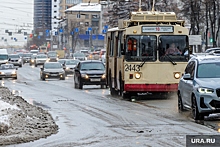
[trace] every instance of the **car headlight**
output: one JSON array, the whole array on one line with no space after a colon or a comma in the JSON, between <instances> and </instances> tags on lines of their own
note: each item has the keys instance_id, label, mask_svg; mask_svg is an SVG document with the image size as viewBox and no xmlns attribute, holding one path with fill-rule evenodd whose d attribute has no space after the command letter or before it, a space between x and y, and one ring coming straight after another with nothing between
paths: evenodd
<instances>
[{"instance_id":1,"label":"car headlight","mask_svg":"<svg viewBox=\"0 0 220 147\"><path fill-rule=\"evenodd\" d=\"M16 71L12 71L11 75L12 74L16 74L17 72Z\"/></svg>"},{"instance_id":2,"label":"car headlight","mask_svg":"<svg viewBox=\"0 0 220 147\"><path fill-rule=\"evenodd\" d=\"M34 62L34 60L31 60L31 62Z\"/></svg>"},{"instance_id":3,"label":"car headlight","mask_svg":"<svg viewBox=\"0 0 220 147\"><path fill-rule=\"evenodd\" d=\"M103 74L102 77L103 80L105 78L105 74Z\"/></svg>"},{"instance_id":4,"label":"car headlight","mask_svg":"<svg viewBox=\"0 0 220 147\"><path fill-rule=\"evenodd\" d=\"M89 76L87 74L83 74L80 76L86 78L84 79L89 79Z\"/></svg>"},{"instance_id":5,"label":"car headlight","mask_svg":"<svg viewBox=\"0 0 220 147\"><path fill-rule=\"evenodd\" d=\"M17 60L20 62L21 60L22 59Z\"/></svg>"},{"instance_id":6,"label":"car headlight","mask_svg":"<svg viewBox=\"0 0 220 147\"><path fill-rule=\"evenodd\" d=\"M135 73L135 77L136 79L140 79L141 75L140 73Z\"/></svg>"},{"instance_id":7,"label":"car headlight","mask_svg":"<svg viewBox=\"0 0 220 147\"><path fill-rule=\"evenodd\" d=\"M179 79L180 77L180 73L175 73L174 76L175 79Z\"/></svg>"},{"instance_id":8,"label":"car headlight","mask_svg":"<svg viewBox=\"0 0 220 147\"><path fill-rule=\"evenodd\" d=\"M69 70L71 68L67 67L66 66L66 70Z\"/></svg>"},{"instance_id":9,"label":"car headlight","mask_svg":"<svg viewBox=\"0 0 220 147\"><path fill-rule=\"evenodd\" d=\"M0 72L0 74L4 75L6 73L4 72Z\"/></svg>"},{"instance_id":10,"label":"car headlight","mask_svg":"<svg viewBox=\"0 0 220 147\"><path fill-rule=\"evenodd\" d=\"M56 58L56 60L59 60L59 58Z\"/></svg>"},{"instance_id":11,"label":"car headlight","mask_svg":"<svg viewBox=\"0 0 220 147\"><path fill-rule=\"evenodd\" d=\"M200 93L210 94L214 92L214 89L206 88L199 88L196 90Z\"/></svg>"}]
</instances>

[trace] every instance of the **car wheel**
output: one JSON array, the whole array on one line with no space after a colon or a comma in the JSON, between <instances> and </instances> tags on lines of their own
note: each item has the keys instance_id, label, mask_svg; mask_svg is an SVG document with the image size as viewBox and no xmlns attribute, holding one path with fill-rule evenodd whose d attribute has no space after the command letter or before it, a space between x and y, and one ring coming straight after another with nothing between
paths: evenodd
<instances>
[{"instance_id":1,"label":"car wheel","mask_svg":"<svg viewBox=\"0 0 220 147\"><path fill-rule=\"evenodd\" d=\"M106 85L101 85L101 89L105 89L106 87Z\"/></svg>"},{"instance_id":2,"label":"car wheel","mask_svg":"<svg viewBox=\"0 0 220 147\"><path fill-rule=\"evenodd\" d=\"M22 67L22 63L21 65L18 66L21 67Z\"/></svg>"},{"instance_id":3,"label":"car wheel","mask_svg":"<svg viewBox=\"0 0 220 147\"><path fill-rule=\"evenodd\" d=\"M3 79L1 78L0 78L1 81Z\"/></svg>"},{"instance_id":4,"label":"car wheel","mask_svg":"<svg viewBox=\"0 0 220 147\"><path fill-rule=\"evenodd\" d=\"M183 105L181 95L179 91L178 96L178 108L179 112L183 111L184 109L183 110Z\"/></svg>"},{"instance_id":5,"label":"car wheel","mask_svg":"<svg viewBox=\"0 0 220 147\"><path fill-rule=\"evenodd\" d=\"M78 86L75 79L75 74L74 77L74 85L75 89L79 88L76 86Z\"/></svg>"},{"instance_id":6,"label":"car wheel","mask_svg":"<svg viewBox=\"0 0 220 147\"><path fill-rule=\"evenodd\" d=\"M204 115L200 113L199 113L197 104L196 99L196 98L197 97L193 96L192 101L192 109L193 119L196 120L204 120Z\"/></svg>"},{"instance_id":7,"label":"car wheel","mask_svg":"<svg viewBox=\"0 0 220 147\"><path fill-rule=\"evenodd\" d=\"M17 79L17 75L16 77L13 78L16 79Z\"/></svg>"},{"instance_id":8,"label":"car wheel","mask_svg":"<svg viewBox=\"0 0 220 147\"><path fill-rule=\"evenodd\" d=\"M79 89L83 89L83 85L81 81L81 78L79 81Z\"/></svg>"},{"instance_id":9,"label":"car wheel","mask_svg":"<svg viewBox=\"0 0 220 147\"><path fill-rule=\"evenodd\" d=\"M68 74L65 72L65 76L66 78Z\"/></svg>"},{"instance_id":10,"label":"car wheel","mask_svg":"<svg viewBox=\"0 0 220 147\"><path fill-rule=\"evenodd\" d=\"M37 67L37 64L35 64L35 67Z\"/></svg>"}]
</instances>

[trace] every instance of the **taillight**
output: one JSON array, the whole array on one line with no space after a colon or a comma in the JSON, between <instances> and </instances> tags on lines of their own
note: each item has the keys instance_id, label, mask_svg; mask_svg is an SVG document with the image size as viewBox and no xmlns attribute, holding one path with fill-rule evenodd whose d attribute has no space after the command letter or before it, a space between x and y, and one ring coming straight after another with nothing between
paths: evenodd
<instances>
[{"instance_id":1,"label":"taillight","mask_svg":"<svg viewBox=\"0 0 220 147\"><path fill-rule=\"evenodd\" d=\"M101 58L101 55L100 56Z\"/></svg>"}]
</instances>

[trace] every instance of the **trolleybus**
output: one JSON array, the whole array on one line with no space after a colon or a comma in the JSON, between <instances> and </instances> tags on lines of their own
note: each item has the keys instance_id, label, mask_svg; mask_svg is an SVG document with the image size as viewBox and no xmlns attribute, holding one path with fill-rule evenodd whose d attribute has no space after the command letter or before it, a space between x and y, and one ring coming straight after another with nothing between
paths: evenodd
<instances>
[{"instance_id":1,"label":"trolleybus","mask_svg":"<svg viewBox=\"0 0 220 147\"><path fill-rule=\"evenodd\" d=\"M40 52L47 53L47 47L45 46L40 46L39 49Z\"/></svg>"},{"instance_id":2,"label":"trolleybus","mask_svg":"<svg viewBox=\"0 0 220 147\"><path fill-rule=\"evenodd\" d=\"M130 15L129 20L119 20L118 27L114 28L108 30L107 35L106 69L107 84L109 87L112 95L120 93L124 98L131 98L131 96L135 96L139 93L170 92L177 91L178 87L179 79L184 72L189 56L189 51L188 29L184 27L185 23L183 20L177 20L175 12L158 12L153 10L151 11L147 11L131 12Z\"/></svg>"}]
</instances>

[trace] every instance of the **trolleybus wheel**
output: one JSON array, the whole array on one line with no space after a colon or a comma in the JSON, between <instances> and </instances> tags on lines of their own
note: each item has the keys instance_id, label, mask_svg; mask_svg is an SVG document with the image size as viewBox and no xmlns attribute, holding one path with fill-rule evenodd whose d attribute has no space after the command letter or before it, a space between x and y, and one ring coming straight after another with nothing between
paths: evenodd
<instances>
[{"instance_id":1,"label":"trolleybus wheel","mask_svg":"<svg viewBox=\"0 0 220 147\"><path fill-rule=\"evenodd\" d=\"M123 91L122 96L123 97L121 98L126 99L130 100L131 99L131 95L128 93L124 93Z\"/></svg>"}]
</instances>

